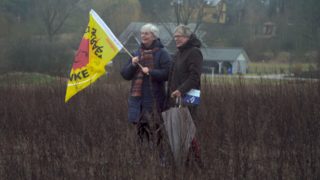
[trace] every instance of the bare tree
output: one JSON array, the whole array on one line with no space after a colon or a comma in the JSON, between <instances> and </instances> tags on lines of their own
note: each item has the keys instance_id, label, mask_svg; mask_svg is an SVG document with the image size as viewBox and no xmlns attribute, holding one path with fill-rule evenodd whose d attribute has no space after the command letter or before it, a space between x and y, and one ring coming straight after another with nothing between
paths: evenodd
<instances>
[{"instance_id":1,"label":"bare tree","mask_svg":"<svg viewBox=\"0 0 320 180\"><path fill-rule=\"evenodd\" d=\"M54 37L63 26L66 21L75 8L77 3L81 0L35 0L36 3L38 8L37 7L37 11L41 19L44 24L49 40L50 41L52 41Z\"/></svg>"},{"instance_id":2,"label":"bare tree","mask_svg":"<svg viewBox=\"0 0 320 180\"><path fill-rule=\"evenodd\" d=\"M182 24L187 25L192 22L192 23L197 23L193 31L196 32L200 26L203 21L204 14L204 10L207 0L164 0L160 2L155 0L139 0L141 6L145 15L156 19L159 23L163 25L168 32L173 36L171 31L173 27L168 27L168 22L175 22L176 25ZM168 11L169 7L171 10Z\"/></svg>"},{"instance_id":3,"label":"bare tree","mask_svg":"<svg viewBox=\"0 0 320 180\"><path fill-rule=\"evenodd\" d=\"M177 25L180 24L188 25L189 24L191 20L195 20L196 24L194 31L195 32L197 31L202 21L204 14L204 9L206 1L204 0L177 0L171 3L173 7Z\"/></svg>"}]
</instances>

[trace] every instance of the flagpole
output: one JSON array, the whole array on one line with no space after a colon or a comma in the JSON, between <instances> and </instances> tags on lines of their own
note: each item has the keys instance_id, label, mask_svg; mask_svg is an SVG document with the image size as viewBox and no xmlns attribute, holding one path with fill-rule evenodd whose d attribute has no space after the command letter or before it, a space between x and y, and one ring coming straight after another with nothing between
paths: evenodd
<instances>
[{"instance_id":1,"label":"flagpole","mask_svg":"<svg viewBox=\"0 0 320 180\"><path fill-rule=\"evenodd\" d=\"M133 58L132 54L122 45L123 48L128 55L132 58ZM140 68L142 69L144 67L139 63L137 63Z\"/></svg>"},{"instance_id":2,"label":"flagpole","mask_svg":"<svg viewBox=\"0 0 320 180\"><path fill-rule=\"evenodd\" d=\"M132 54L122 45L123 48L128 55L132 58L133 58Z\"/></svg>"}]
</instances>

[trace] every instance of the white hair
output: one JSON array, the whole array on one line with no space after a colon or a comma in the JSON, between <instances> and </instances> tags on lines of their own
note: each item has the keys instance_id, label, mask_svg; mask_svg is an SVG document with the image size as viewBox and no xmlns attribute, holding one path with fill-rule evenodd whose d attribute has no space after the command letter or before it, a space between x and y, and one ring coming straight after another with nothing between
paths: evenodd
<instances>
[{"instance_id":1,"label":"white hair","mask_svg":"<svg viewBox=\"0 0 320 180\"><path fill-rule=\"evenodd\" d=\"M160 35L159 29L158 27L150 23L148 23L142 26L140 31L143 32L150 32L156 37L154 38L159 38L159 33Z\"/></svg>"}]
</instances>

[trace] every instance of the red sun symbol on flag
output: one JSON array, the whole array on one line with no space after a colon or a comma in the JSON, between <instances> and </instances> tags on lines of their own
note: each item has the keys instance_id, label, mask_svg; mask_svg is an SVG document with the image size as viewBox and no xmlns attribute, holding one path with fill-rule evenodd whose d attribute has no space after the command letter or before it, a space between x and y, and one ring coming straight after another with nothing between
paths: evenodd
<instances>
[{"instance_id":1,"label":"red sun symbol on flag","mask_svg":"<svg viewBox=\"0 0 320 180\"><path fill-rule=\"evenodd\" d=\"M83 38L81 41L79 48L75 56L75 57L72 68L74 70L81 68L85 66L89 63L89 40Z\"/></svg>"}]
</instances>

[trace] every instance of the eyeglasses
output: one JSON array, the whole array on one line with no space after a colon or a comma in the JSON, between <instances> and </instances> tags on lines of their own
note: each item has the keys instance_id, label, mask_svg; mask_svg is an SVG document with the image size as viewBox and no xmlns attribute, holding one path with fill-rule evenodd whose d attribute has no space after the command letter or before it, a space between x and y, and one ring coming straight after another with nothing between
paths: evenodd
<instances>
[{"instance_id":1,"label":"eyeglasses","mask_svg":"<svg viewBox=\"0 0 320 180\"><path fill-rule=\"evenodd\" d=\"M189 36L181 35L174 35L174 38L187 38Z\"/></svg>"}]
</instances>

